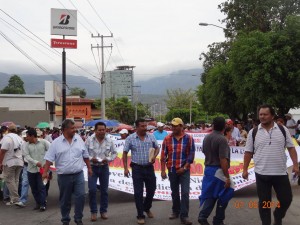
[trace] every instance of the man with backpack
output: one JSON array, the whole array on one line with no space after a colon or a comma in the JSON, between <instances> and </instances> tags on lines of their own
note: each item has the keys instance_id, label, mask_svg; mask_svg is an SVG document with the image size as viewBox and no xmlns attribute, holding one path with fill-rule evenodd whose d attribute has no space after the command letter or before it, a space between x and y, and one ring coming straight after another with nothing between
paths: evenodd
<instances>
[{"instance_id":1,"label":"man with backpack","mask_svg":"<svg viewBox=\"0 0 300 225\"><path fill-rule=\"evenodd\" d=\"M274 225L281 225L284 217L292 201L292 192L286 165L287 159L285 151L287 147L291 159L293 163L293 172L297 175L299 175L299 170L296 150L292 141L291 137L287 128L283 126L274 123L275 111L270 105L263 105L259 107L259 117L260 123L258 127L250 130L245 147L244 164L243 173L242 175L244 179L248 179L248 167L252 157L253 157L255 166L254 170L256 178L256 183L259 202L259 212L262 223L262 225L271 225L271 208L275 208L274 213ZM278 201L272 201L272 186L276 193Z\"/></svg>"}]
</instances>

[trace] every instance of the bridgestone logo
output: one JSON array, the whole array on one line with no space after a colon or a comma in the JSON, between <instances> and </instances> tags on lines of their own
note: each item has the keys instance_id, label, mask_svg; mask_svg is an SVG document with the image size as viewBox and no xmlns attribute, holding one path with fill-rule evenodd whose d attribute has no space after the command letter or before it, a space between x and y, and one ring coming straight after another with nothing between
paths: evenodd
<instances>
[{"instance_id":1,"label":"bridgestone logo","mask_svg":"<svg viewBox=\"0 0 300 225\"><path fill-rule=\"evenodd\" d=\"M71 27L59 26L53 26L53 29L66 30L75 30L75 27Z\"/></svg>"}]
</instances>

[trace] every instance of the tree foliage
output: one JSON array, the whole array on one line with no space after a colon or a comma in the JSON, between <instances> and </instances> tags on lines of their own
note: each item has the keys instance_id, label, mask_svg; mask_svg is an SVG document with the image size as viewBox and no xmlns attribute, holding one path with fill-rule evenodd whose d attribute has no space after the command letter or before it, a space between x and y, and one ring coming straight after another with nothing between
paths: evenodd
<instances>
[{"instance_id":1,"label":"tree foliage","mask_svg":"<svg viewBox=\"0 0 300 225\"><path fill-rule=\"evenodd\" d=\"M298 107L297 94L299 97L299 51L300 47L299 42L299 26L300 0L228 0L219 5L220 10L227 16L221 21L226 24L226 29L224 30L227 40L220 43L214 43L209 46L209 51L200 55L204 58L202 80L203 84L198 88L198 96L200 101L209 112L218 112L227 113L233 118L244 118L247 113L256 113L257 106L262 103L268 103L274 105L278 110L280 114L283 114L291 108Z\"/></svg>"},{"instance_id":2,"label":"tree foliage","mask_svg":"<svg viewBox=\"0 0 300 225\"><path fill-rule=\"evenodd\" d=\"M17 75L14 75L10 77L8 85L0 92L3 94L26 94L24 87L24 83L21 78Z\"/></svg>"},{"instance_id":3,"label":"tree foliage","mask_svg":"<svg viewBox=\"0 0 300 225\"><path fill-rule=\"evenodd\" d=\"M133 124L135 120L135 110L137 110L137 114L138 118L143 117L145 117L148 113L149 115L149 110L147 106L145 106L141 103L137 103L136 106L131 103L127 97L124 97L115 99L114 98L106 99L105 103L106 105L106 114L107 118L112 119L114 119L126 124ZM97 99L95 104L97 108L101 108L101 104L100 99L98 101Z\"/></svg>"},{"instance_id":4,"label":"tree foliage","mask_svg":"<svg viewBox=\"0 0 300 225\"><path fill-rule=\"evenodd\" d=\"M70 90L69 95L72 96L80 96L80 98L85 98L87 93L86 94L86 90L84 89L82 89L78 87L73 87L75 88L70 88Z\"/></svg>"}]
</instances>

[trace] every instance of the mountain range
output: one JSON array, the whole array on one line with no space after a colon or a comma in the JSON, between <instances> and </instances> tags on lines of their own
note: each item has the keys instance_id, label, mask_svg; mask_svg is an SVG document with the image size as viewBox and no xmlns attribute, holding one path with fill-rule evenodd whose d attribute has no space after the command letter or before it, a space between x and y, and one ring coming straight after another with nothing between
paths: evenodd
<instances>
[{"instance_id":1,"label":"mountain range","mask_svg":"<svg viewBox=\"0 0 300 225\"><path fill-rule=\"evenodd\" d=\"M188 70L184 70L178 71L164 76L154 77L147 80L141 80L135 82L134 86L140 86L140 101L144 103L150 103L149 101L154 102L149 99L157 98L155 99L165 96L167 89L175 89L179 88L187 90L188 89L195 89L200 83L200 75L203 71L200 69L192 69ZM44 92L44 80L56 80L61 82L61 75L43 75L21 74L17 74L23 81L26 94L35 94ZM88 98L100 98L100 84L94 80L90 79L87 77L83 76L67 75L67 88L79 87L86 90ZM0 90L7 86L10 78L13 74L0 73Z\"/></svg>"}]
</instances>

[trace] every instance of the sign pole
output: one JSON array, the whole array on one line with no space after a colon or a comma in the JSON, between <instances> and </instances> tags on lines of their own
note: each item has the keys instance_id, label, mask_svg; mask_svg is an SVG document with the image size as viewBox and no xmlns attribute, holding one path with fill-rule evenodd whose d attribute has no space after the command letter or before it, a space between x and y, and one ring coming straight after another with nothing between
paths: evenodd
<instances>
[{"instance_id":1,"label":"sign pole","mask_svg":"<svg viewBox=\"0 0 300 225\"><path fill-rule=\"evenodd\" d=\"M64 121L66 118L66 55L65 48L63 48L62 57L62 120ZM63 34L63 39L65 39L65 37Z\"/></svg>"}]
</instances>

